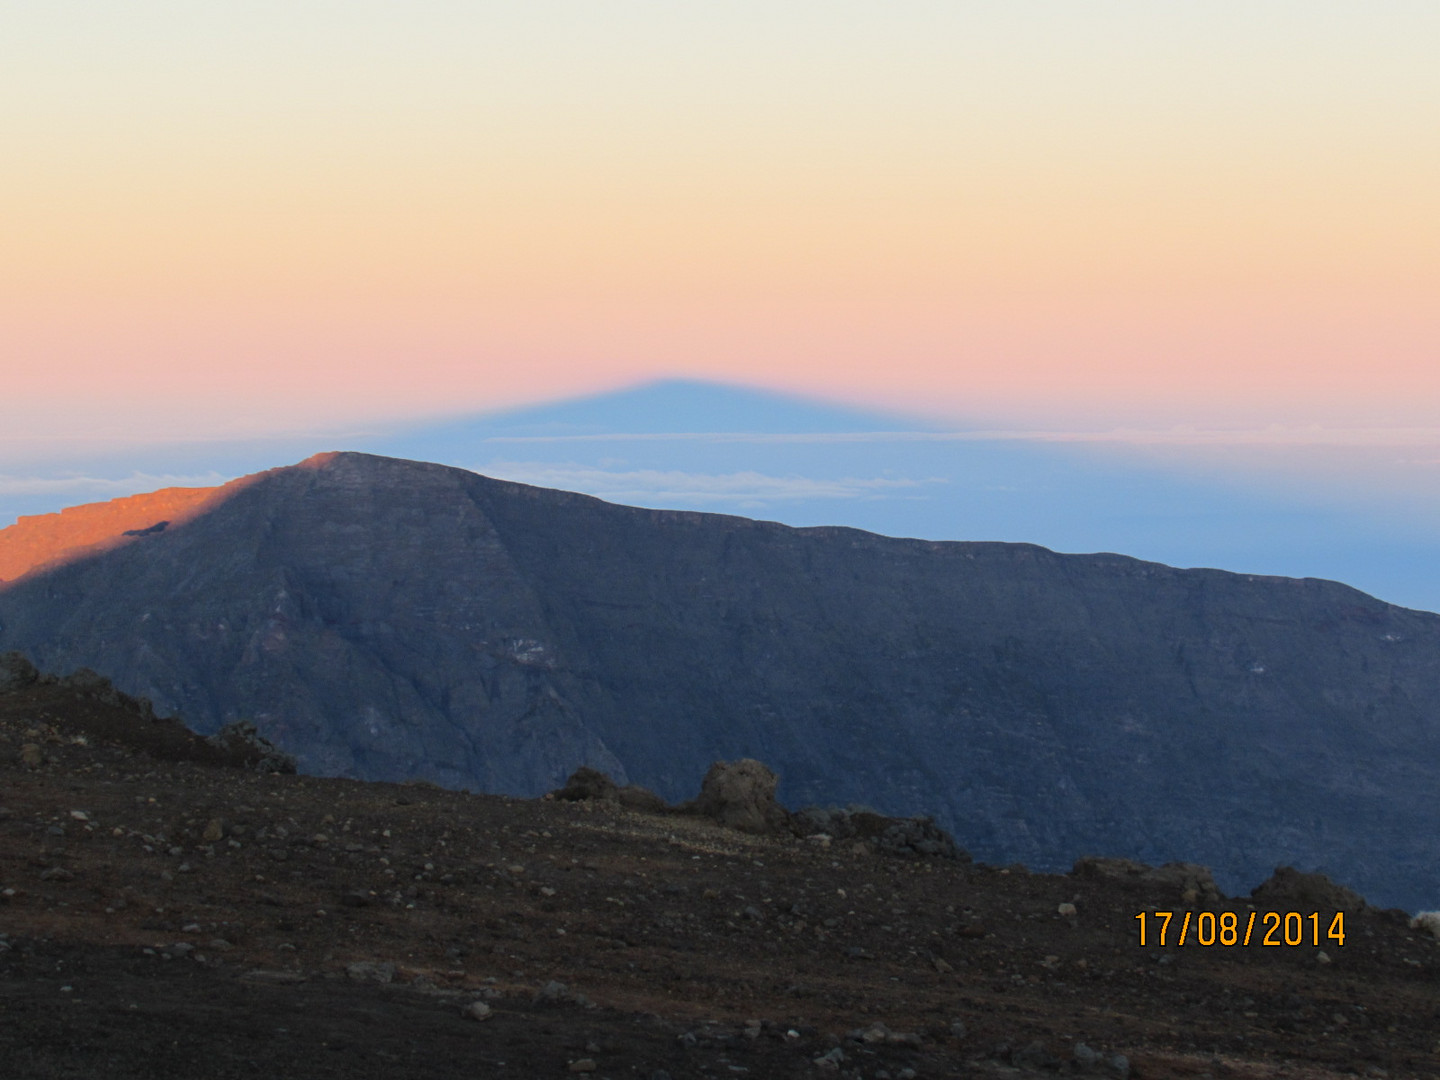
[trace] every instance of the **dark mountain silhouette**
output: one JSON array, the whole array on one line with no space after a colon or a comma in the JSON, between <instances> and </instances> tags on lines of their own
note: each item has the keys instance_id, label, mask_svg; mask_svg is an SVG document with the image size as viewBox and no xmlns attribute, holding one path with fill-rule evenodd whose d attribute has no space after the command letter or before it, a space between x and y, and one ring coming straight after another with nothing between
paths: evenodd
<instances>
[{"instance_id":1,"label":"dark mountain silhouette","mask_svg":"<svg viewBox=\"0 0 1440 1080\"><path fill-rule=\"evenodd\" d=\"M64 558L13 559L0 531L0 563L29 571L0 589L0 649L21 649L49 670L90 667L207 733L246 717L309 772L377 779L424 777L451 786L535 796L584 763L675 800L692 792L710 761L754 756L777 769L784 804L855 800L892 814L931 813L979 858L1053 869L1087 853L1210 863L1223 887L1247 890L1282 862L1325 871L1383 905L1429 908L1440 893L1440 720L1440 616L1393 607L1337 583L1176 569L1114 555L1065 556L1029 545L903 541L843 528L798 529L729 516L636 509L437 466L357 454L329 454L218 488L191 517L129 499L109 541L88 537Z\"/></svg>"}]
</instances>

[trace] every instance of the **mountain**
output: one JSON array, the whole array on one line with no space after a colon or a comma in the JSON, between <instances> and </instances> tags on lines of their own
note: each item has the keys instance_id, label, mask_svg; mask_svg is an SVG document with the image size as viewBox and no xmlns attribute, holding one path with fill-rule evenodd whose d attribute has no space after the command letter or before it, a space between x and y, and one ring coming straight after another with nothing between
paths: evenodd
<instances>
[{"instance_id":1,"label":"mountain","mask_svg":"<svg viewBox=\"0 0 1440 1080\"><path fill-rule=\"evenodd\" d=\"M698 380L665 379L603 393L498 411L241 439L171 442L144 431L122 448L47 443L46 460L29 460L0 441L0 525L79 503L176 487L210 486L338 445L365 452L446 464L517 482L576 491L628 505L744 514L797 526L843 525L893 536L1034 543L1065 552L1117 551L1178 566L1225 567L1245 573L1340 579L1403 606L1440 611L1440 580L1432 573L1440 550L1440 512L1420 487L1426 462L1440 449L1411 444L1398 459L1395 445L1327 446L1322 432L1299 433L1321 441L1274 447L1235 432L1157 433L994 431L994 422L956 419L943 427L916 417L837 405L799 395Z\"/></svg>"},{"instance_id":2,"label":"mountain","mask_svg":"<svg viewBox=\"0 0 1440 1080\"><path fill-rule=\"evenodd\" d=\"M781 773L784 803L864 801L889 814L931 813L979 858L1052 869L1086 853L1207 862L1225 889L1249 888L1282 862L1325 871L1385 906L1428 907L1440 893L1440 783L1440 616L1394 607L1334 582L1181 570L1116 555L1061 555L1032 545L898 540L844 528L795 528L733 516L639 509L414 462L341 452L247 478L212 492L194 517L155 531L164 507L130 499L111 538L0 586L0 650L21 649L48 670L90 667L205 733L244 717L312 773L375 779L426 778L449 786L534 796L585 763L674 799L690 794L711 760L755 756ZM16 527L0 532L0 562L8 558Z\"/></svg>"},{"instance_id":3,"label":"mountain","mask_svg":"<svg viewBox=\"0 0 1440 1080\"><path fill-rule=\"evenodd\" d=\"M371 453L449 464L513 481L582 492L629 505L746 514L800 526L839 524L895 536L1036 543L1066 552L1119 551L1179 566L1228 567L1242 572L1341 579L1403 606L1440 611L1440 586L1433 582L1440 518L1414 488L1398 483L1394 449L1266 446L1263 442L1221 448L1190 445L1147 444L1145 436L993 429L995 424L957 419L943 426L915 416L848 408L793 394L696 380L666 379L601 394L498 412L422 422L344 444Z\"/></svg>"}]
</instances>

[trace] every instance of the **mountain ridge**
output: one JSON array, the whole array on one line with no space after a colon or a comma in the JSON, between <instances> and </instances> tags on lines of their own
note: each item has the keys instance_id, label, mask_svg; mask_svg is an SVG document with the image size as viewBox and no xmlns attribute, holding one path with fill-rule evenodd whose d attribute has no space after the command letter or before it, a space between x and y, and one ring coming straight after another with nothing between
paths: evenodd
<instances>
[{"instance_id":1,"label":"mountain ridge","mask_svg":"<svg viewBox=\"0 0 1440 1080\"><path fill-rule=\"evenodd\" d=\"M1066 556L1028 545L893 539L837 526L804 529L719 515L631 508L436 466L341 452L254 477L187 523L0 588L0 647L26 650L45 668L89 666L207 731L246 716L310 772L383 779L426 778L455 787L535 795L582 763L677 798L712 760L756 756L781 772L783 801L867 802L890 814L931 813L979 858L1051 867L1097 851L1158 862L1177 857L1211 864L1227 889L1289 861L1348 881L1383 904L1433 906L1436 849L1422 822L1439 812L1432 779L1440 736L1426 704L1440 692L1440 617L1387 605L1339 583L1176 569L1115 555Z\"/></svg>"}]
</instances>

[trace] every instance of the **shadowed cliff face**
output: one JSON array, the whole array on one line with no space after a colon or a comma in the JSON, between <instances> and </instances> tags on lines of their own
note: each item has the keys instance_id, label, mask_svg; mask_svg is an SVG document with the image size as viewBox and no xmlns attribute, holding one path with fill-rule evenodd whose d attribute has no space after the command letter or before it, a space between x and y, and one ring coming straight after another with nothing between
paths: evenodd
<instances>
[{"instance_id":1,"label":"shadowed cliff face","mask_svg":"<svg viewBox=\"0 0 1440 1080\"><path fill-rule=\"evenodd\" d=\"M1211 863L1223 887L1248 888L1284 861L1325 870L1383 905L1432 906L1440 895L1440 783L1440 617L1389 606L1336 583L1178 570L1112 555L1062 556L1033 546L902 541L844 529L799 529L725 516L640 510L412 462L341 453L251 478L194 518L0 589L0 649L24 649L44 668L92 667L206 732L246 716L309 771L372 778L426 777L453 786L532 795L556 786L579 763L677 799L689 793L714 758L758 757L780 772L782 802L864 801L887 813L931 812L980 858L1054 868L1086 852Z\"/></svg>"}]
</instances>

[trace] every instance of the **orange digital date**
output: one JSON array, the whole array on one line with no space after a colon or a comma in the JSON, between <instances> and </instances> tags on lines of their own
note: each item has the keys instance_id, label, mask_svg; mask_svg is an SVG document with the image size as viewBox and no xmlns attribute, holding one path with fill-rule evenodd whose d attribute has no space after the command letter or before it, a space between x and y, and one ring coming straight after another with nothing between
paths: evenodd
<instances>
[{"instance_id":1,"label":"orange digital date","mask_svg":"<svg viewBox=\"0 0 1440 1080\"><path fill-rule=\"evenodd\" d=\"M1192 912L1154 911L1137 913L1140 947L1154 944L1164 947L1173 940L1175 945L1197 944L1201 946L1249 946L1253 939L1262 946L1320 946L1324 940L1343 947L1345 939L1343 911L1326 918L1318 912L1250 912L1242 927L1241 917L1235 912ZM1178 914L1183 916L1172 939L1173 924ZM1321 923L1328 923L1322 936Z\"/></svg>"}]
</instances>

